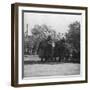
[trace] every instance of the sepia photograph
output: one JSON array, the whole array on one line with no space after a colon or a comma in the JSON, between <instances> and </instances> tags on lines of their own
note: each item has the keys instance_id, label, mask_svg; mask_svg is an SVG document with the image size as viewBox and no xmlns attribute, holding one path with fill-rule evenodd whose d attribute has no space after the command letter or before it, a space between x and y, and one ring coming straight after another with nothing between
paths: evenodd
<instances>
[{"instance_id":1,"label":"sepia photograph","mask_svg":"<svg viewBox=\"0 0 90 90\"><path fill-rule=\"evenodd\" d=\"M66 6L51 5L35 4L27 4L17 3L12 5L12 56L11 69L12 75L11 73L12 85L15 86L26 86L33 85L31 86L42 85L54 85L58 84L79 83L83 83L87 82L87 7Z\"/></svg>"}]
</instances>

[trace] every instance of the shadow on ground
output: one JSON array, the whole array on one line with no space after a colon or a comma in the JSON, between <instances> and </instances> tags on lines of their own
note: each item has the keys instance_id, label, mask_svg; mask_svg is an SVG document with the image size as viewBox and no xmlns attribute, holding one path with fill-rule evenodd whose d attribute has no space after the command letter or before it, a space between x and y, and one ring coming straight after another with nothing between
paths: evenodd
<instances>
[{"instance_id":1,"label":"shadow on ground","mask_svg":"<svg viewBox=\"0 0 90 90\"><path fill-rule=\"evenodd\" d=\"M71 61L65 62L57 62L59 61L55 62L57 61L51 61L53 62L49 61L45 62L46 61L40 62L42 61L24 61L24 64L54 64L67 63L79 63L80 65L80 62Z\"/></svg>"}]
</instances>

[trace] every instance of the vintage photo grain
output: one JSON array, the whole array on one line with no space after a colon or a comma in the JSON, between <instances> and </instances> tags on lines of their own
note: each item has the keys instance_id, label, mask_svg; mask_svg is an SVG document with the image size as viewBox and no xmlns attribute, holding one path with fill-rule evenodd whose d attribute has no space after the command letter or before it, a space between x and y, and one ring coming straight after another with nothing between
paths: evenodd
<instances>
[{"instance_id":1,"label":"vintage photo grain","mask_svg":"<svg viewBox=\"0 0 90 90\"><path fill-rule=\"evenodd\" d=\"M52 12L48 12L36 11L38 12L32 11L23 11L23 15L24 33L24 73L24 77L37 77L56 76L61 76L76 75L80 75L80 35L81 27L80 29L81 24L81 20L82 16L80 13L70 13L58 12L54 13Z\"/></svg>"}]
</instances>

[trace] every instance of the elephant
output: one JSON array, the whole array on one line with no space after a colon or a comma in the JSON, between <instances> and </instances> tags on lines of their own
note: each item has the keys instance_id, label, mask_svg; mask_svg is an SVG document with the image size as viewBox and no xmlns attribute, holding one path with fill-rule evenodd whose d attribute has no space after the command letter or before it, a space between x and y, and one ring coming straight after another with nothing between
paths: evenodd
<instances>
[{"instance_id":1,"label":"elephant","mask_svg":"<svg viewBox=\"0 0 90 90\"><path fill-rule=\"evenodd\" d=\"M56 61L57 56L58 57L58 61L61 62L61 61L64 62L66 60L68 60L70 54L69 49L65 43L66 43L65 39L60 39L62 40L59 40L55 43L54 54L53 56Z\"/></svg>"},{"instance_id":2,"label":"elephant","mask_svg":"<svg viewBox=\"0 0 90 90\"><path fill-rule=\"evenodd\" d=\"M51 60L52 56L52 46L50 42L52 42L50 40L46 39L47 40L42 40L39 45L38 50L38 54L41 59L42 63L43 61L47 61Z\"/></svg>"},{"instance_id":3,"label":"elephant","mask_svg":"<svg viewBox=\"0 0 90 90\"><path fill-rule=\"evenodd\" d=\"M56 57L58 57L58 61L61 61L64 57L64 52L65 46L64 48L64 43L60 40L61 41L57 41L55 45L54 52L54 56L56 60Z\"/></svg>"},{"instance_id":4,"label":"elephant","mask_svg":"<svg viewBox=\"0 0 90 90\"><path fill-rule=\"evenodd\" d=\"M58 57L58 61L61 62L65 60L68 60L69 56L69 50L65 44L65 39L57 40L59 41L54 42L54 47L53 45L53 41L49 38L50 39L42 40L40 43L38 49L38 54L41 59L41 61L57 61L57 57Z\"/></svg>"}]
</instances>

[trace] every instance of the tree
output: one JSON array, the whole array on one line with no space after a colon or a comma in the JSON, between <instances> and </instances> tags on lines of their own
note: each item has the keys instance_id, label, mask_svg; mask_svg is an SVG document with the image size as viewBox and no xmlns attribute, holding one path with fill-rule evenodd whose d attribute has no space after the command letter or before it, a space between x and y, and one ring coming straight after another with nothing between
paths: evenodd
<instances>
[{"instance_id":1,"label":"tree","mask_svg":"<svg viewBox=\"0 0 90 90\"><path fill-rule=\"evenodd\" d=\"M42 25L36 25L32 28L31 33L32 31L32 35L34 38L34 47L36 52L38 48L40 42L48 38L49 34L52 38L53 35L55 35L55 31L53 30L48 26L44 24Z\"/></svg>"},{"instance_id":2,"label":"tree","mask_svg":"<svg viewBox=\"0 0 90 90\"><path fill-rule=\"evenodd\" d=\"M80 59L80 22L77 21L69 25L69 29L67 34L66 35L67 42L71 45L72 48L70 49L72 49L74 58L76 58Z\"/></svg>"}]
</instances>

